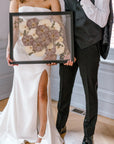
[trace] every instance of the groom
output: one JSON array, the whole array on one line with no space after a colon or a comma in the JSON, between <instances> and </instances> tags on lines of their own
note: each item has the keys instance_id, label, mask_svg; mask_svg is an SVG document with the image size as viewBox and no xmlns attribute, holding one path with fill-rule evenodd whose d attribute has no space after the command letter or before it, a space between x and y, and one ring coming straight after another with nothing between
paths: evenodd
<instances>
[{"instance_id":1,"label":"groom","mask_svg":"<svg viewBox=\"0 0 114 144\"><path fill-rule=\"evenodd\" d=\"M82 144L93 144L93 136L97 119L98 107L97 90L98 84L97 79L100 57L101 54L103 58L106 58L108 54L112 24L112 17L109 17L110 10L109 9L109 3L112 4L110 0L64 0L65 2L65 7L66 11L73 11L74 13L75 33L74 40L75 38L75 56L77 60L76 61L71 67L66 64L65 65L61 64L60 65L60 89L58 106L58 110L57 121L56 126L60 134L66 132L66 124L69 112L69 108L70 104L72 91L77 70L79 68L84 88L86 99L86 115L84 121L84 138ZM106 35L103 40L103 34ZM112 13L112 8L111 10L111 15ZM108 32L106 31L107 28ZM106 34L103 33L107 32ZM109 20L107 19L110 18ZM108 21L108 26L107 24ZM108 41L107 39L108 36Z\"/></svg>"}]
</instances>

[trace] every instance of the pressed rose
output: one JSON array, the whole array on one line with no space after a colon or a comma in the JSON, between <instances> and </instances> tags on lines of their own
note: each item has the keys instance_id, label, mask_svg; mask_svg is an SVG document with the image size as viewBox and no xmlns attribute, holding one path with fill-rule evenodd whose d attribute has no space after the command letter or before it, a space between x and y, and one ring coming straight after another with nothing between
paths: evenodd
<instances>
[{"instance_id":1,"label":"pressed rose","mask_svg":"<svg viewBox=\"0 0 114 144\"><path fill-rule=\"evenodd\" d=\"M44 60L56 60L57 56L56 54L52 54L54 55L46 56Z\"/></svg>"},{"instance_id":2,"label":"pressed rose","mask_svg":"<svg viewBox=\"0 0 114 144\"><path fill-rule=\"evenodd\" d=\"M58 31L56 30L50 30L48 34L50 39L53 41L55 41L59 39L60 35Z\"/></svg>"},{"instance_id":3,"label":"pressed rose","mask_svg":"<svg viewBox=\"0 0 114 144\"><path fill-rule=\"evenodd\" d=\"M37 26L36 33L38 36L42 35L43 34L47 34L49 32L49 28L48 27L44 25L39 25L41 26Z\"/></svg>"},{"instance_id":4,"label":"pressed rose","mask_svg":"<svg viewBox=\"0 0 114 144\"><path fill-rule=\"evenodd\" d=\"M37 38L35 41L34 39L33 45L33 49L35 52L39 52L39 51L43 50L44 47L42 45L38 40Z\"/></svg>"},{"instance_id":5,"label":"pressed rose","mask_svg":"<svg viewBox=\"0 0 114 144\"><path fill-rule=\"evenodd\" d=\"M52 42L48 44L50 45L47 46L48 49L52 49L54 46L54 44Z\"/></svg>"},{"instance_id":6,"label":"pressed rose","mask_svg":"<svg viewBox=\"0 0 114 144\"><path fill-rule=\"evenodd\" d=\"M28 33L28 35L33 35L31 36L35 39L39 37L38 36L36 33L36 29L34 28L32 29L30 29Z\"/></svg>"},{"instance_id":7,"label":"pressed rose","mask_svg":"<svg viewBox=\"0 0 114 144\"><path fill-rule=\"evenodd\" d=\"M33 19L29 19L27 22L27 27L28 25L29 29L34 28L36 28L38 24L38 19L34 18L31 18Z\"/></svg>"},{"instance_id":8,"label":"pressed rose","mask_svg":"<svg viewBox=\"0 0 114 144\"><path fill-rule=\"evenodd\" d=\"M48 19L43 19L41 20L40 20L38 25L44 25L50 28L51 28L52 24L52 22Z\"/></svg>"},{"instance_id":9,"label":"pressed rose","mask_svg":"<svg viewBox=\"0 0 114 144\"><path fill-rule=\"evenodd\" d=\"M63 37L61 35L57 41L55 41L55 45L56 44L59 42L63 42Z\"/></svg>"},{"instance_id":10,"label":"pressed rose","mask_svg":"<svg viewBox=\"0 0 114 144\"><path fill-rule=\"evenodd\" d=\"M46 49L46 53L44 53L48 56L51 56L55 54L56 50L56 48L51 48L53 49Z\"/></svg>"},{"instance_id":11,"label":"pressed rose","mask_svg":"<svg viewBox=\"0 0 114 144\"><path fill-rule=\"evenodd\" d=\"M38 52L35 52L34 54L39 57L41 57L45 55L45 51L47 50L44 49Z\"/></svg>"},{"instance_id":12,"label":"pressed rose","mask_svg":"<svg viewBox=\"0 0 114 144\"><path fill-rule=\"evenodd\" d=\"M49 34L47 34L43 33L45 34L40 35L37 40L39 41L37 42L40 42L42 46L47 47L49 44L51 40L50 39L48 35Z\"/></svg>"},{"instance_id":13,"label":"pressed rose","mask_svg":"<svg viewBox=\"0 0 114 144\"><path fill-rule=\"evenodd\" d=\"M24 47L27 54L29 55L33 53L33 47L31 46L26 46Z\"/></svg>"},{"instance_id":14,"label":"pressed rose","mask_svg":"<svg viewBox=\"0 0 114 144\"><path fill-rule=\"evenodd\" d=\"M31 46L32 45L34 40L32 36L30 35L25 35L24 37L23 35L22 41L25 47L26 46Z\"/></svg>"}]
</instances>

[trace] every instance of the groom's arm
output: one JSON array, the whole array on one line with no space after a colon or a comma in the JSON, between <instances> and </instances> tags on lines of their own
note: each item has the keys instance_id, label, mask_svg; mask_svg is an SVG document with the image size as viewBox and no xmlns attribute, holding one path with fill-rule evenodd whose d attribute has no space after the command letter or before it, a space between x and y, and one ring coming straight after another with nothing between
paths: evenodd
<instances>
[{"instance_id":1,"label":"groom's arm","mask_svg":"<svg viewBox=\"0 0 114 144\"><path fill-rule=\"evenodd\" d=\"M73 1L71 0L64 0L65 4L65 11L69 11L72 10L72 6L71 6Z\"/></svg>"},{"instance_id":2,"label":"groom's arm","mask_svg":"<svg viewBox=\"0 0 114 144\"><path fill-rule=\"evenodd\" d=\"M95 0L95 4L92 3L91 0L81 0L80 4L81 4L84 11L88 18L90 19L101 27L104 27L107 23L110 11L109 4L110 4L110 0Z\"/></svg>"}]
</instances>

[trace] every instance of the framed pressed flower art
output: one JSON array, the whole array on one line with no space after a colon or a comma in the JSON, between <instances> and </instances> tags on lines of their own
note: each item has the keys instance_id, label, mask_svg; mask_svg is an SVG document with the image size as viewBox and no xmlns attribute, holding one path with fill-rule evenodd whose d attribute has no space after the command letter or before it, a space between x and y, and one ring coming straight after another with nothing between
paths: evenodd
<instances>
[{"instance_id":1,"label":"framed pressed flower art","mask_svg":"<svg viewBox=\"0 0 114 144\"><path fill-rule=\"evenodd\" d=\"M27 64L48 63L53 63L51 62L58 63L64 63L68 61L69 60L74 60L74 43L73 22L73 13L71 12L27 12L25 13L10 13L10 58L14 61L11 63L16 64Z\"/></svg>"}]
</instances>

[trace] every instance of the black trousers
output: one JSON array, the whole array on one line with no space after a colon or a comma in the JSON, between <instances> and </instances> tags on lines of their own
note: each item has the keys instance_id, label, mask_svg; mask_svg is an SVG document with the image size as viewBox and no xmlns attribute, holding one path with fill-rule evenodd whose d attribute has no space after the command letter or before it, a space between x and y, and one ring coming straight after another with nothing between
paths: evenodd
<instances>
[{"instance_id":1,"label":"black trousers","mask_svg":"<svg viewBox=\"0 0 114 144\"><path fill-rule=\"evenodd\" d=\"M98 104L97 95L97 90L98 84L97 79L98 71L100 56L100 49L99 42L87 48L83 49L80 49L76 44L76 56L77 60L72 67L70 66L66 66L62 64L60 64L60 72L59 70L60 76L60 89L58 105L58 112L56 126L59 132L60 132L61 128L63 128L66 124L69 112L69 110L71 98L72 91L78 67L79 67L80 73L82 80L84 88L86 99L86 115L84 121L84 135L87 137L89 137L93 135L94 134L95 126L97 119Z\"/></svg>"}]
</instances>

